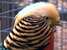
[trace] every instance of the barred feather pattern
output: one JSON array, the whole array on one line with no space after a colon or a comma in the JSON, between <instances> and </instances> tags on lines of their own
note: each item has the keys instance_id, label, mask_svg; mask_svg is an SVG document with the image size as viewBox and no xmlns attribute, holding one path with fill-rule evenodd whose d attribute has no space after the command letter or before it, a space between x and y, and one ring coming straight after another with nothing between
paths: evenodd
<instances>
[{"instance_id":1,"label":"barred feather pattern","mask_svg":"<svg viewBox=\"0 0 67 50\"><path fill-rule=\"evenodd\" d=\"M41 18L37 17L33 15L31 15L29 16L24 18L19 22L15 28L13 28L9 35L8 35L4 41L4 47L6 48L10 48L12 50L40 50L40 48L45 47L48 45L49 45L50 39L50 35L52 31L52 27L51 29L50 26L48 26L46 22L43 22L45 21Z\"/></svg>"}]
</instances>

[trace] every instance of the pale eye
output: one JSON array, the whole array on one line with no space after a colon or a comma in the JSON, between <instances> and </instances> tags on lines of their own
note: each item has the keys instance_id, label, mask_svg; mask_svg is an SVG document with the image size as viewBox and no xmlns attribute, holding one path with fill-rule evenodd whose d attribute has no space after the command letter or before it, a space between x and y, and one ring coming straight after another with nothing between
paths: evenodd
<instances>
[{"instance_id":1,"label":"pale eye","mask_svg":"<svg viewBox=\"0 0 67 50\"><path fill-rule=\"evenodd\" d=\"M45 17L45 20L48 20L49 18L50 17Z\"/></svg>"}]
</instances>

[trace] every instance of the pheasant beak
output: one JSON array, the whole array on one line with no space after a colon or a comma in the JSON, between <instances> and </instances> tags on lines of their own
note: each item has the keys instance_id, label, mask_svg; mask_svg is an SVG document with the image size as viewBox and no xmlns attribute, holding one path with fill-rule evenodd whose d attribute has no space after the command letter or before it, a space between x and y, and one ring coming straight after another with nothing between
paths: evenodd
<instances>
[{"instance_id":1,"label":"pheasant beak","mask_svg":"<svg viewBox=\"0 0 67 50\"><path fill-rule=\"evenodd\" d=\"M59 23L61 22L59 21L55 22L53 22L49 25L52 27L56 26L60 26L63 27L63 25Z\"/></svg>"}]
</instances>

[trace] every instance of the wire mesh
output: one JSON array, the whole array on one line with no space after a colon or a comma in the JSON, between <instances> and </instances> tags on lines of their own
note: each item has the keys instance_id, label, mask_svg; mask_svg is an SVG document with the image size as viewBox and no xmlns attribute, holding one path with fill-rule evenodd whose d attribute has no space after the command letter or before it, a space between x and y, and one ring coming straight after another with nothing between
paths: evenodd
<instances>
[{"instance_id":1,"label":"wire mesh","mask_svg":"<svg viewBox=\"0 0 67 50\"><path fill-rule=\"evenodd\" d=\"M66 37L67 33L66 35L67 31L67 16L66 18L67 14L67 5L66 7L67 3L67 0L49 0L49 2L54 3L52 4L56 5L57 8L60 14L61 18L61 22L59 23L63 24L64 27L63 28L59 27L57 27L57 30L55 34L54 33L55 37L55 41L54 46L55 46L54 50L67 50L67 35Z\"/></svg>"},{"instance_id":2,"label":"wire mesh","mask_svg":"<svg viewBox=\"0 0 67 50\"><path fill-rule=\"evenodd\" d=\"M13 19L14 17L18 12L18 11L22 9L26 6L33 3L34 2L36 1L33 0L0 0L0 36L1 40L0 40L2 43L5 38L9 33L13 27L14 21ZM54 33L55 37L55 45L54 50L67 50L67 35L66 37L67 33L66 35L67 31L67 16L66 18L67 14L67 5L66 7L67 3L66 4L67 1L65 0L48 0L48 2L53 3L55 5L56 5L57 8L60 14L61 18L61 22L59 22L65 26L63 28L59 27L57 27L57 30L55 34ZM38 2L41 1L46 1L44 0L37 0Z\"/></svg>"}]
</instances>

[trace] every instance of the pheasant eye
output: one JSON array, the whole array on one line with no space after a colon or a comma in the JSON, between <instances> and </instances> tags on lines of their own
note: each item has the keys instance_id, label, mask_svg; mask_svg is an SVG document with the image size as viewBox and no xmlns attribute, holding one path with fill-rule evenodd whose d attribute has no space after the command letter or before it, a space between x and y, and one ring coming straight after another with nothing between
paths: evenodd
<instances>
[{"instance_id":1,"label":"pheasant eye","mask_svg":"<svg viewBox=\"0 0 67 50\"><path fill-rule=\"evenodd\" d=\"M46 17L45 16L45 20L48 20L50 18Z\"/></svg>"}]
</instances>

